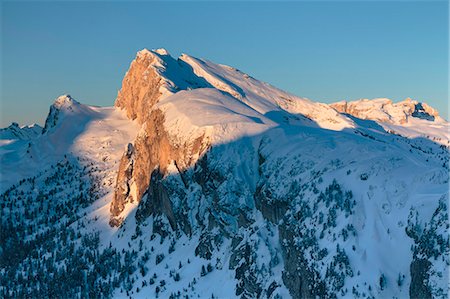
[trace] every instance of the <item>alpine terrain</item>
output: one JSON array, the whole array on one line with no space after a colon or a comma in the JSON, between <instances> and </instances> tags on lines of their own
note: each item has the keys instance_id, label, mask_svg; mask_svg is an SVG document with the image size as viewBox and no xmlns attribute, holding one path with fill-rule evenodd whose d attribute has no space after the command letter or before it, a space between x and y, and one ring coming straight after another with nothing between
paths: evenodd
<instances>
[{"instance_id":1,"label":"alpine terrain","mask_svg":"<svg viewBox=\"0 0 450 299\"><path fill-rule=\"evenodd\" d=\"M289 94L234 68L186 55L174 59L165 49L139 51L127 71L113 108L84 105L68 95L59 96L51 107L44 127L12 125L0 131L0 298L102 298L109 297L164 298L447 298L449 293L449 168L450 124L428 105L410 98L396 104L387 98L323 104Z\"/></svg>"}]
</instances>

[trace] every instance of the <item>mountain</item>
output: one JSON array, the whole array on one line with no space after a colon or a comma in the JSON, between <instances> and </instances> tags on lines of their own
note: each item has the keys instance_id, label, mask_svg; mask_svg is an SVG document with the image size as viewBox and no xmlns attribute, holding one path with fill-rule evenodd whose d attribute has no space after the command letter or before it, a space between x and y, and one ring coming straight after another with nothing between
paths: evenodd
<instances>
[{"instance_id":1,"label":"mountain","mask_svg":"<svg viewBox=\"0 0 450 299\"><path fill-rule=\"evenodd\" d=\"M395 104L386 99L341 102L329 105L294 96L256 79L234 68L184 54L175 60L165 49L139 51L123 80L114 107L97 107L81 104L68 95L59 97L51 107L42 133L26 141L3 144L0 151L2 224L0 230L0 293L2 297L54 297L64 293L66 297L200 298L279 298L346 297L447 298L448 292L449 239L448 235L449 163L449 123L427 104L409 100Z\"/></svg>"}]
</instances>

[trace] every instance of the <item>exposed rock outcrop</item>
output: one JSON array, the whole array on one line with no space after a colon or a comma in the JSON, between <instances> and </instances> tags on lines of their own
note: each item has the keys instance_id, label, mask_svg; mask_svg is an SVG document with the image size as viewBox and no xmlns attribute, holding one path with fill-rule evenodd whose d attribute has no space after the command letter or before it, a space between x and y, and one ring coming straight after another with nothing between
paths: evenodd
<instances>
[{"instance_id":1,"label":"exposed rock outcrop","mask_svg":"<svg viewBox=\"0 0 450 299\"><path fill-rule=\"evenodd\" d=\"M262 289L257 277L257 272L254 265L256 264L256 253L252 249L251 244L246 243L239 247L235 249L230 259L230 269L234 265L236 265L235 272L235 279L239 281L236 287L236 295L242 298L259 298L262 292Z\"/></svg>"},{"instance_id":2,"label":"exposed rock outcrop","mask_svg":"<svg viewBox=\"0 0 450 299\"><path fill-rule=\"evenodd\" d=\"M126 150L121 159L119 166L118 175L117 175L115 192L114 193L114 197L110 209L112 215L116 215L120 214L123 210L128 200L133 200L133 196L130 196L131 186L131 182L133 173L134 155L133 157L134 149L133 145L130 142L127 146ZM116 219L111 218L110 225L115 226L121 222Z\"/></svg>"},{"instance_id":3,"label":"exposed rock outcrop","mask_svg":"<svg viewBox=\"0 0 450 299\"><path fill-rule=\"evenodd\" d=\"M446 293L443 289L432 288L432 275L436 275L435 271L432 272L433 264L440 260L448 265L449 247L448 235L446 236L439 234L439 227L446 227L447 231L449 227L448 220L448 211L447 204L448 198L442 196L439 201L439 204L428 223L420 223L417 217L417 213L414 213L414 209L410 209L410 214L408 218L408 225L405 229L406 234L413 239L414 243L412 247L413 251L413 256L410 265L410 269L411 281L409 289L410 298L434 298Z\"/></svg>"},{"instance_id":4,"label":"exposed rock outcrop","mask_svg":"<svg viewBox=\"0 0 450 299\"><path fill-rule=\"evenodd\" d=\"M431 264L427 259L413 259L410 268L411 278L411 282L409 290L409 294L411 299L420 299L418 298L427 299L431 299L432 297L431 291L429 287L427 282L429 277L428 272L430 268Z\"/></svg>"},{"instance_id":5,"label":"exposed rock outcrop","mask_svg":"<svg viewBox=\"0 0 450 299\"><path fill-rule=\"evenodd\" d=\"M389 123L402 124L407 123L409 118L414 117L433 121L440 116L435 109L425 103L421 103L412 99L408 98L402 102L394 103L391 100L382 98L380 99L369 100L365 99L351 102L343 101L331 104L329 105L338 111L338 112L348 114L363 119L367 119Z\"/></svg>"},{"instance_id":6,"label":"exposed rock outcrop","mask_svg":"<svg viewBox=\"0 0 450 299\"><path fill-rule=\"evenodd\" d=\"M196 161L193 157L197 157L204 153L208 145L203 135L191 141L187 141L182 145L175 145L171 143L169 134L164 130L164 116L161 110L154 109L150 114L143 126L134 143L133 150L133 156L132 171L130 172L128 167L119 167L117 186L111 208L112 218L117 218L124 209L126 203L133 200L140 201L143 195L148 189L150 184L152 183L151 176L154 170L158 168L158 176L164 177L168 172L168 167L173 163L177 164L177 169L181 171L192 165ZM126 153L122 159L121 164L128 165L128 156ZM128 181L128 185L122 183ZM134 187L134 193L130 191Z\"/></svg>"},{"instance_id":7,"label":"exposed rock outcrop","mask_svg":"<svg viewBox=\"0 0 450 299\"><path fill-rule=\"evenodd\" d=\"M284 283L289 290L292 297L297 299L306 298L325 298L330 297L324 284L320 279L320 275L308 266L307 260L303 252L296 249L295 242L295 235L293 232L293 228L288 225L283 224L279 226L280 240L285 240L281 245L285 268L282 277Z\"/></svg>"},{"instance_id":8,"label":"exposed rock outcrop","mask_svg":"<svg viewBox=\"0 0 450 299\"><path fill-rule=\"evenodd\" d=\"M413 113L411 115L414 117L423 119L431 121L434 121L435 119L438 115L437 111L436 111L425 103L417 103L415 105Z\"/></svg>"},{"instance_id":9,"label":"exposed rock outcrop","mask_svg":"<svg viewBox=\"0 0 450 299\"><path fill-rule=\"evenodd\" d=\"M163 79L158 73L155 68L155 66L158 62L158 58L154 53L144 50L139 52L135 60L132 62L130 67L122 82L122 87L118 94L115 104L115 106L126 110L127 116L132 120L136 119L141 124L146 121L146 117L150 112L154 105L160 98L162 94L161 88L163 85Z\"/></svg>"},{"instance_id":10,"label":"exposed rock outcrop","mask_svg":"<svg viewBox=\"0 0 450 299\"><path fill-rule=\"evenodd\" d=\"M162 177L166 176L168 165L174 162L179 172L183 170L194 162L193 156L198 157L206 148L203 134L193 140L183 140L181 144L174 144L164 126L165 117L163 112L154 107L160 100L175 93L180 90L209 86L205 80L196 76L184 61L173 59L166 50L162 49L151 51L144 49L138 53L136 58L132 63L122 83L122 87L115 102L115 106L124 110L129 118L143 125L133 145L133 161L131 169L124 167L119 167L118 179L113 201L111 205L111 223L120 223L117 217L124 209L126 203L135 200L139 201L151 183L151 174L157 167ZM126 165L130 164L128 155L124 153L121 164ZM164 71L170 67L170 71Z\"/></svg>"},{"instance_id":11,"label":"exposed rock outcrop","mask_svg":"<svg viewBox=\"0 0 450 299\"><path fill-rule=\"evenodd\" d=\"M256 208L260 210L264 217L273 223L277 224L281 220L285 214L288 208L288 203L278 200L270 200L270 191L266 189L262 186L263 187L258 187L255 193L255 202Z\"/></svg>"},{"instance_id":12,"label":"exposed rock outcrop","mask_svg":"<svg viewBox=\"0 0 450 299\"><path fill-rule=\"evenodd\" d=\"M64 95L57 98L54 103L50 106L50 110L46 120L45 123L42 133L44 133L48 131L56 125L60 116L61 110L64 109L71 111L74 110L72 106L77 105L81 105L69 95Z\"/></svg>"},{"instance_id":13,"label":"exposed rock outcrop","mask_svg":"<svg viewBox=\"0 0 450 299\"><path fill-rule=\"evenodd\" d=\"M138 209L136 213L136 218L138 223L144 221L148 217L153 214L162 214L166 216L169 221L171 227L174 231L177 227L177 223L173 211L169 196L167 191L162 181L163 177L158 167L152 173L150 183L146 195L139 205Z\"/></svg>"},{"instance_id":14,"label":"exposed rock outcrop","mask_svg":"<svg viewBox=\"0 0 450 299\"><path fill-rule=\"evenodd\" d=\"M138 52L123 80L121 89L118 94L115 104L116 107L126 110L127 116L133 120L137 120L140 125L144 123L157 102L181 90L187 90L212 86L205 79L197 76L194 72L191 66L181 59L174 59L165 49L149 50L145 49Z\"/></svg>"}]
</instances>

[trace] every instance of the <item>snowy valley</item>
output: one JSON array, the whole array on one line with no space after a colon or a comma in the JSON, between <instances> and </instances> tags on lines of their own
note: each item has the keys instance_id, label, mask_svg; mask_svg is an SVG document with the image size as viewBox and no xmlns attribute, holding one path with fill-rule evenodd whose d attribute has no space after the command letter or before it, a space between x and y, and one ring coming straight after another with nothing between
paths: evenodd
<instances>
[{"instance_id":1,"label":"snowy valley","mask_svg":"<svg viewBox=\"0 0 450 299\"><path fill-rule=\"evenodd\" d=\"M449 293L449 222L448 217L450 125L429 105L410 99L396 104L387 99L364 100L326 104L295 96L260 81L237 69L186 55L174 58L164 49L139 51L127 71L113 108L84 105L67 94L57 98L51 107L44 127L12 125L0 131L0 216L0 296L4 298L31 297L63 297L174 298L447 298Z\"/></svg>"}]
</instances>

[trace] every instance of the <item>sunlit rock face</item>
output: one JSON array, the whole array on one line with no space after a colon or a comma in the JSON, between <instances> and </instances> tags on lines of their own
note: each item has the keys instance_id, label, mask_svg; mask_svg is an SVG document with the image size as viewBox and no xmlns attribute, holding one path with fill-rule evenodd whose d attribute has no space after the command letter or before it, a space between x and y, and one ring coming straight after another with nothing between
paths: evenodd
<instances>
[{"instance_id":1,"label":"sunlit rock face","mask_svg":"<svg viewBox=\"0 0 450 299\"><path fill-rule=\"evenodd\" d=\"M169 166L174 166L178 172L182 171L191 166L196 162L196 158L200 157L205 151L208 146L207 140L204 140L203 135L193 140L187 140L181 145L172 143L170 135L165 131L164 122L164 115L160 110L156 109L151 112L142 126L134 143L129 145L121 160L117 177L116 188L111 206L111 211L112 217L111 224L118 225L121 221L117 218L124 209L126 203L141 200L143 195L147 190L151 182L151 176L154 170L158 168L159 175L163 176L167 175Z\"/></svg>"},{"instance_id":2,"label":"sunlit rock face","mask_svg":"<svg viewBox=\"0 0 450 299\"><path fill-rule=\"evenodd\" d=\"M155 69L155 67L159 61L157 56L153 53L149 51L141 51L132 63L122 82L122 87L118 94L115 104L115 106L126 110L128 117L133 120L135 119L142 124L147 118L154 104L158 101L162 94L161 87L163 84L163 78L159 75Z\"/></svg>"}]
</instances>

